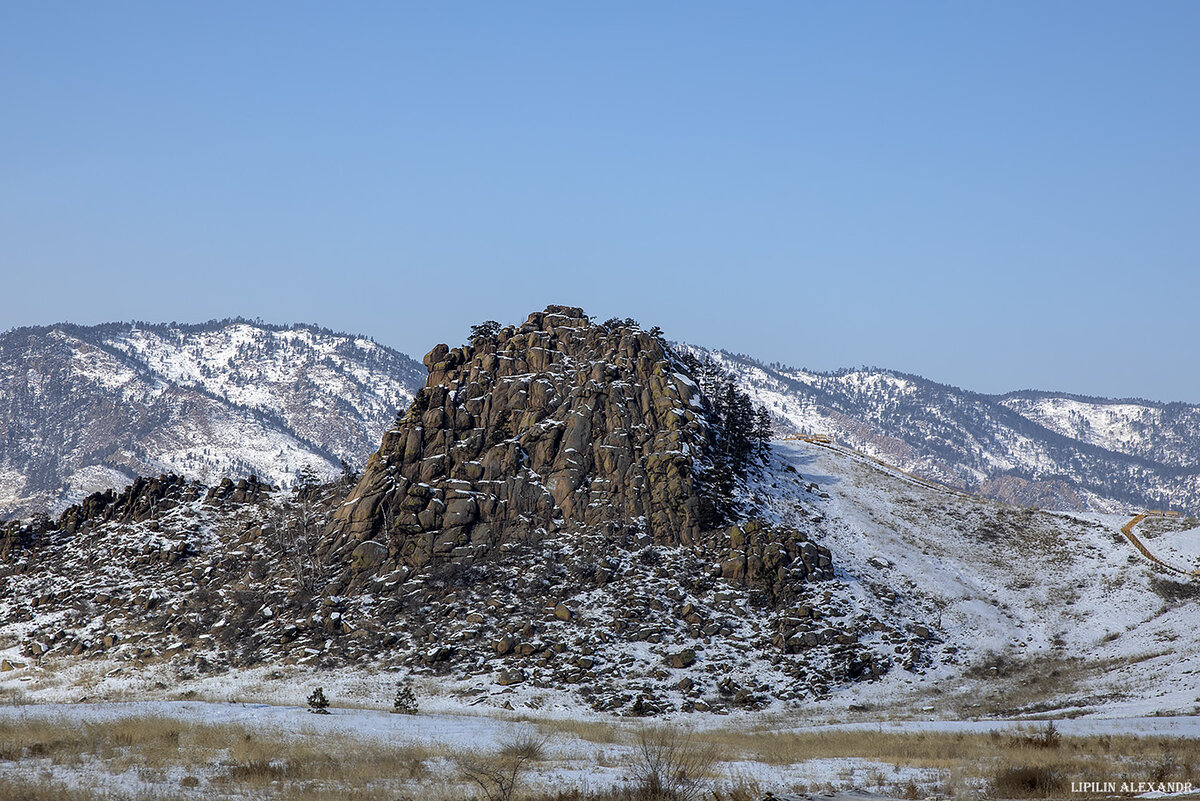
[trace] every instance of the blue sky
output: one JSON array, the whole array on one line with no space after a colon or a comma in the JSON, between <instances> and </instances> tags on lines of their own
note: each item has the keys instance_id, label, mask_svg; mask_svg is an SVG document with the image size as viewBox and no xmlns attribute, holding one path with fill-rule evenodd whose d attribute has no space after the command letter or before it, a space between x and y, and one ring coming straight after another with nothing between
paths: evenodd
<instances>
[{"instance_id":1,"label":"blue sky","mask_svg":"<svg viewBox=\"0 0 1200 801\"><path fill-rule=\"evenodd\" d=\"M871 363L990 393L1025 388L1200 402L1195 306L1200 282L1200 47L1200 2L516 3L24 3L0 4L0 260L5 296L0 326L127 319L195 321L238 314L278 322L308 321L370 335L419 358L436 341L461 342L471 324L489 318L511 323L554 301L661 326L669 336L820 370Z\"/></svg>"}]
</instances>

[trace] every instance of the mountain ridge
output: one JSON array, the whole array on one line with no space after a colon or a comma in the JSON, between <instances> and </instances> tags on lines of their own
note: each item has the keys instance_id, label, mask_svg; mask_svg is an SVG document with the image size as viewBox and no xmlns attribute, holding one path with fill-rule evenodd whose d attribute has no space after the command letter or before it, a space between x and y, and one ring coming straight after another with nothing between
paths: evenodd
<instances>
[{"instance_id":1,"label":"mountain ridge","mask_svg":"<svg viewBox=\"0 0 1200 801\"><path fill-rule=\"evenodd\" d=\"M1200 405L1093 398L1038 390L1023 390L997 395L975 392L896 370L851 368L826 373L766 364L741 354L686 344L694 353L710 355L733 373L752 396L769 407L783 431L834 434L853 446L941 481L1016 503L1034 503L1056 509L1112 511L1131 505L1151 506L1176 505L1195 510L1200 501L1200 445Z\"/></svg>"},{"instance_id":2,"label":"mountain ridge","mask_svg":"<svg viewBox=\"0 0 1200 801\"><path fill-rule=\"evenodd\" d=\"M59 510L96 490L123 487L138 475L176 472L210 483L222 477L261 474L266 481L289 483L306 464L328 479L343 461L354 467L361 465L394 415L404 409L422 383L424 370L413 359L370 338L306 323L277 324L235 317L196 323L130 321L85 325L68 322L15 328L0 334L0 405L7 407L8 433L0 445L0 517ZM1177 401L1103 397L1035 389L985 394L891 368L849 367L822 373L723 350L683 344L695 354L711 354L772 409L779 430L836 434L853 446L934 479L1009 501L1057 509L1111 511L1133 507L1200 507L1200 406ZM324 371L330 381L306 381L304 373ZM287 359L297 359L303 369L287 372Z\"/></svg>"},{"instance_id":3,"label":"mountain ridge","mask_svg":"<svg viewBox=\"0 0 1200 801\"><path fill-rule=\"evenodd\" d=\"M122 487L138 475L176 472L208 482L255 473L274 483L290 483L305 465L327 479L340 472L340 463L361 464L384 428L411 398L420 365L373 340L306 324L272 325L235 317L195 324L125 322L83 326L70 323L16 328L0 335L0 404L6 407L7 435L0 445L0 515L56 511L96 490Z\"/></svg>"}]
</instances>

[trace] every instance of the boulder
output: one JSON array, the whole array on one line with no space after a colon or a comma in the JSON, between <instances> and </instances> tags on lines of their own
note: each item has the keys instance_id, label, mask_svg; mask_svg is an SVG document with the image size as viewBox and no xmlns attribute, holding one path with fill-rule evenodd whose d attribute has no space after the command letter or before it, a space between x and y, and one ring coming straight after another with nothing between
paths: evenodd
<instances>
[{"instance_id":1,"label":"boulder","mask_svg":"<svg viewBox=\"0 0 1200 801\"><path fill-rule=\"evenodd\" d=\"M503 686L507 686L520 683L526 681L526 675L523 669L513 669L511 670L502 670L498 675L496 680L499 685Z\"/></svg>"},{"instance_id":2,"label":"boulder","mask_svg":"<svg viewBox=\"0 0 1200 801\"><path fill-rule=\"evenodd\" d=\"M696 659L696 652L692 649L688 648L670 655L668 659L668 662L672 668L680 669L685 668L693 664Z\"/></svg>"}]
</instances>

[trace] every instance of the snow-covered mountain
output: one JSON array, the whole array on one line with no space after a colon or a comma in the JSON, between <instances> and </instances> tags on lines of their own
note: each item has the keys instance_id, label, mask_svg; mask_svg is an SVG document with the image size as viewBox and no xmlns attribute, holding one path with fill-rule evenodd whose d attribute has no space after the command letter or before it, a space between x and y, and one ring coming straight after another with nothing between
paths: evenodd
<instances>
[{"instance_id":1,"label":"snow-covered mountain","mask_svg":"<svg viewBox=\"0 0 1200 801\"><path fill-rule=\"evenodd\" d=\"M1178 403L1166 404L1140 400L1117 401L1027 390L1003 395L978 394L903 373L871 368L822 373L762 363L743 355L688 346L695 355L709 355L729 371L756 401L768 407L781 431L831 435L835 440L921 475L1009 502L1052 509L1111 512L1131 507L1169 508L1190 511L1200 509L1200 407Z\"/></svg>"},{"instance_id":2,"label":"snow-covered mountain","mask_svg":"<svg viewBox=\"0 0 1200 801\"><path fill-rule=\"evenodd\" d=\"M358 467L377 446L382 432L423 381L425 370L410 358L366 338L305 326L279 327L237 319L194 325L118 323L87 327L67 324L15 329L0 335L0 414L4 425L0 446L0 516L58 510L95 490L124 487L134 476L172 472L207 482L254 473L271 483L288 483L307 465L326 478L338 474L341 459Z\"/></svg>"},{"instance_id":3,"label":"snow-covered mountain","mask_svg":"<svg viewBox=\"0 0 1200 801\"><path fill-rule=\"evenodd\" d=\"M336 474L341 459L357 467L378 445L380 435L425 379L425 369L409 357L367 339L308 326L278 327L238 320L192 325L109 324L88 327L65 324L0 333L0 413L5 427L0 442L0 517L59 510L94 490L123 487L136 475L173 471L205 482L256 473L268 481L286 483L307 464L326 477ZM1066 510L1110 512L1135 507L1200 510L1200 406L1111 400L1029 391L997 396L974 393L894 371L861 369L824 373L764 364L746 356L688 346L696 355L708 354L733 373L749 393L772 412L780 430L822 434L921 475L1014 503Z\"/></svg>"}]
</instances>

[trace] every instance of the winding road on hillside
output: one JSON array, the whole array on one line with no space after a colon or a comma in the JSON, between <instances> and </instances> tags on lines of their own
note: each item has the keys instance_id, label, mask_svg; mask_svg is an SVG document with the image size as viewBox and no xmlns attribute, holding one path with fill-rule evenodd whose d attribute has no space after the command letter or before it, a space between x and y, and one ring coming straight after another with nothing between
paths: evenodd
<instances>
[{"instance_id":1,"label":"winding road on hillside","mask_svg":"<svg viewBox=\"0 0 1200 801\"><path fill-rule=\"evenodd\" d=\"M1133 528L1142 521L1149 517L1166 517L1166 513L1155 511L1137 514L1121 528L1121 532L1138 551L1151 562L1171 572L1191 577L1200 576L1200 570L1187 570L1168 563L1154 555L1145 545L1137 535L1133 533Z\"/></svg>"}]
</instances>

